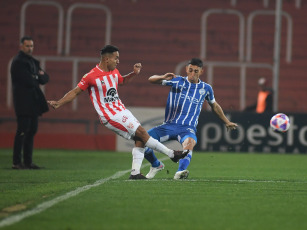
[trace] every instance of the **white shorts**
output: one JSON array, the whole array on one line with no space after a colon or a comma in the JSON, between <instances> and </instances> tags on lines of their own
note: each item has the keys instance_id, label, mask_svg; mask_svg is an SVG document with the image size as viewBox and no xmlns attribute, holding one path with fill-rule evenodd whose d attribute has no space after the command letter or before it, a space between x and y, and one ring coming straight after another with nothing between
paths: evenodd
<instances>
[{"instance_id":1,"label":"white shorts","mask_svg":"<svg viewBox=\"0 0 307 230\"><path fill-rule=\"evenodd\" d=\"M113 131L117 134L128 140L133 138L137 129L140 125L140 123L129 110L126 109L126 110L119 112L113 116L112 116L110 121L104 124L107 128Z\"/></svg>"}]
</instances>

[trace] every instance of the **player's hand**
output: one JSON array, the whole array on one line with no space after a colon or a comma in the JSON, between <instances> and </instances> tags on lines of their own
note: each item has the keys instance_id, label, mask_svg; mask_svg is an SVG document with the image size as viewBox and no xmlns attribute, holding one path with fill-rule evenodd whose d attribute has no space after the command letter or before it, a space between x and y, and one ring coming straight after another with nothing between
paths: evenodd
<instances>
[{"instance_id":1,"label":"player's hand","mask_svg":"<svg viewBox=\"0 0 307 230\"><path fill-rule=\"evenodd\" d=\"M139 74L141 70L142 66L141 63L136 63L134 66L133 71L135 74Z\"/></svg>"},{"instance_id":2,"label":"player's hand","mask_svg":"<svg viewBox=\"0 0 307 230\"><path fill-rule=\"evenodd\" d=\"M228 132L230 130L235 130L238 126L236 123L230 122L226 124L226 128Z\"/></svg>"},{"instance_id":3,"label":"player's hand","mask_svg":"<svg viewBox=\"0 0 307 230\"><path fill-rule=\"evenodd\" d=\"M167 73L163 75L163 79L166 80L170 80L174 78L175 78L176 75L173 73Z\"/></svg>"},{"instance_id":4,"label":"player's hand","mask_svg":"<svg viewBox=\"0 0 307 230\"><path fill-rule=\"evenodd\" d=\"M54 108L52 109L56 109L60 107L59 103L56 101L47 101L48 104L52 107Z\"/></svg>"}]
</instances>

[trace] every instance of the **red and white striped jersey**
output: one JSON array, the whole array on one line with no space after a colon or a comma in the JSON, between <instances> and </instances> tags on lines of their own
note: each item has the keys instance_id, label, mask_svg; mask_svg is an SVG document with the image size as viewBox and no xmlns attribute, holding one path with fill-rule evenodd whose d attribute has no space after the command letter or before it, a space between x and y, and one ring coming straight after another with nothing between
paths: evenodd
<instances>
[{"instance_id":1,"label":"red and white striped jersey","mask_svg":"<svg viewBox=\"0 0 307 230\"><path fill-rule=\"evenodd\" d=\"M85 74L81 80L78 84L78 87L82 90L88 89L89 94L92 102L100 118L102 123L105 123L109 121L111 117L117 113L126 109L124 105L120 99L118 95L118 84L123 83L123 78L117 69L115 69L112 71L106 72L101 69L96 64L96 67L92 69L89 73Z\"/></svg>"}]
</instances>

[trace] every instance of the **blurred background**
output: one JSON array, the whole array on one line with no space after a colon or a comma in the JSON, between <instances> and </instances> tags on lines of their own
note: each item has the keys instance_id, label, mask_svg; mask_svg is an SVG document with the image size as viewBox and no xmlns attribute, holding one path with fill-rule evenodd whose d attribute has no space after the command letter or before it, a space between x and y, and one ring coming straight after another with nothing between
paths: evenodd
<instances>
[{"instance_id":1,"label":"blurred background","mask_svg":"<svg viewBox=\"0 0 307 230\"><path fill-rule=\"evenodd\" d=\"M307 140L305 114L307 110L307 89L307 42L307 2L299 0L281 0L280 23L280 31L276 30L277 0L195 0L191 1L183 0L89 0L85 1L63 0L31 0L1 0L0 5L0 40L2 45L0 55L0 148L12 148L16 126L12 100L9 69L11 60L18 53L20 36L26 35L33 36L35 46L33 55L40 60L42 66L50 76L50 81L43 89L48 100L60 99L66 92L75 87L83 75L95 66L99 61L99 50L106 44L116 45L120 50L120 63L118 67L122 75L129 73L136 62L141 62L143 66L141 74L128 85L119 88L119 96L124 103L148 129L162 122L169 88L149 84L148 79L151 75L169 72L184 75L186 61L193 57L199 57L205 61L205 71L201 78L213 86L215 97L226 113L235 122L245 124L231 138L221 134L227 143L222 149L202 143L203 126L199 127L199 139L198 150L216 150L276 152L306 152ZM37 148L52 148L118 150L129 151L130 147L125 141L99 124L98 118L87 93L83 93L71 104L63 107L56 111L52 110L42 116L35 142ZM257 82L260 77L266 77L277 96L274 102L274 113L281 112L287 113L297 125L281 141L268 130L269 116L265 117L243 111L246 106L255 103L258 91ZM253 122L258 122L266 132L254 144L244 138ZM219 131L213 130L213 137L206 135L207 139L215 140ZM206 107L200 120L206 121ZM242 122L242 116L248 120Z\"/></svg>"}]
</instances>

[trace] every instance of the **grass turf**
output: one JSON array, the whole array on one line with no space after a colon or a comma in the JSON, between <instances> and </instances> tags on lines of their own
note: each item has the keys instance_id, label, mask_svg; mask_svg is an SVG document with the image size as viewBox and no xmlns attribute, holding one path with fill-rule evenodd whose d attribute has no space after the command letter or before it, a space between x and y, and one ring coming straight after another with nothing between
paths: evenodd
<instances>
[{"instance_id":1,"label":"grass turf","mask_svg":"<svg viewBox=\"0 0 307 230\"><path fill-rule=\"evenodd\" d=\"M303 155L214 153L199 153L195 152L189 169L190 173L189 179L184 181L176 181L172 179L178 165L169 160L165 160L166 169L158 174L153 180L139 181L128 180L129 173L114 179L108 179L100 185L79 193L45 210L1 229L59 229L67 230L100 229L233 229L279 229L307 229L307 156ZM42 170L11 170L11 151L3 148L0 152L0 223L10 216L20 215L29 210L36 209L37 205L52 200L78 188L93 184L97 181L111 176L120 171L130 170L131 165L131 153L84 151L42 150L35 150L34 157L35 163L46 168ZM150 166L146 166L142 171L146 174Z\"/></svg>"}]
</instances>

